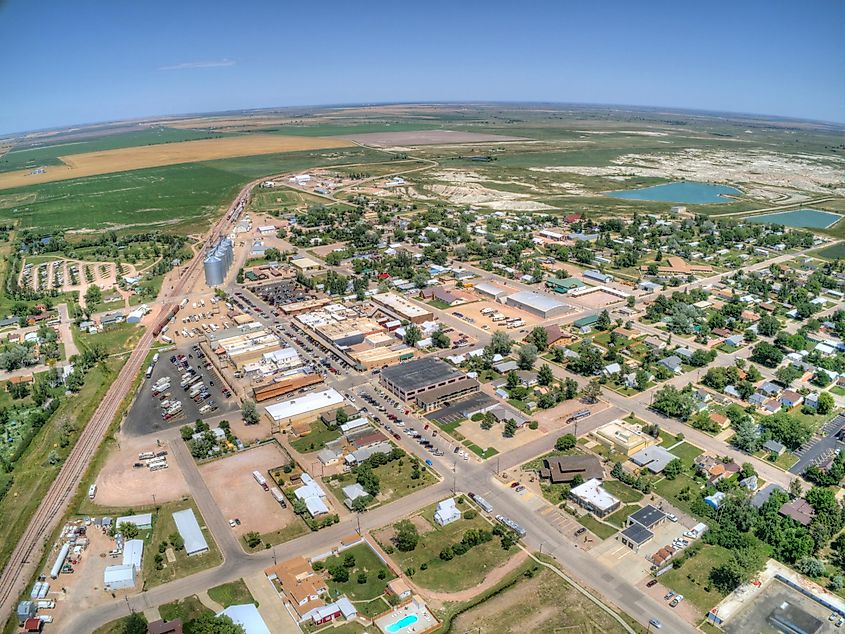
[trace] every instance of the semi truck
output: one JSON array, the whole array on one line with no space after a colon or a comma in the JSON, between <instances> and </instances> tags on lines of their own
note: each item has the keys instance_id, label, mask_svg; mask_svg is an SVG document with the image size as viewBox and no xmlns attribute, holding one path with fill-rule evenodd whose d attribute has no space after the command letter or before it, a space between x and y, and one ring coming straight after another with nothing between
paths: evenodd
<instances>
[{"instance_id":1,"label":"semi truck","mask_svg":"<svg viewBox=\"0 0 845 634\"><path fill-rule=\"evenodd\" d=\"M269 488L266 479L258 470L252 472L252 474L257 483L266 491L270 489Z\"/></svg>"}]
</instances>

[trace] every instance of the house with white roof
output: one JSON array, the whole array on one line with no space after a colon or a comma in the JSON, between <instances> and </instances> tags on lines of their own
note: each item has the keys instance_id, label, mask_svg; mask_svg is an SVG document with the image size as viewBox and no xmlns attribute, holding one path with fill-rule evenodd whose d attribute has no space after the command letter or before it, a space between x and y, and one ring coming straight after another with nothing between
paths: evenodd
<instances>
[{"instance_id":1,"label":"house with white roof","mask_svg":"<svg viewBox=\"0 0 845 634\"><path fill-rule=\"evenodd\" d=\"M461 518L461 513L456 507L454 498L449 498L442 501L437 504L434 516L435 521L441 526L445 526Z\"/></svg>"}]
</instances>

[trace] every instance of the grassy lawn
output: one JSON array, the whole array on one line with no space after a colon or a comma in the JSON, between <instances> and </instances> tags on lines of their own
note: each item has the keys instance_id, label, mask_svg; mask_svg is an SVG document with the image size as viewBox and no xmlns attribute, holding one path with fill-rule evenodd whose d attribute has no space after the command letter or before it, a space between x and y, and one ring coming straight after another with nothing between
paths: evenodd
<instances>
[{"instance_id":1,"label":"grassy lawn","mask_svg":"<svg viewBox=\"0 0 845 634\"><path fill-rule=\"evenodd\" d=\"M841 396L845 396L845 388L837 386L833 386L835 387L830 388L829 392L833 394Z\"/></svg>"},{"instance_id":2,"label":"grassy lawn","mask_svg":"<svg viewBox=\"0 0 845 634\"><path fill-rule=\"evenodd\" d=\"M697 447L687 442L684 442L670 450L670 452L679 458L688 467L692 466L695 458L704 452Z\"/></svg>"},{"instance_id":3,"label":"grassy lawn","mask_svg":"<svg viewBox=\"0 0 845 634\"><path fill-rule=\"evenodd\" d=\"M154 517L152 534L146 545L147 554L144 558L143 565L144 588L147 589L221 564L223 560L216 544L210 532L204 525L204 521L193 500L168 503L161 505L160 509ZM161 570L156 570L154 558L154 553L158 552L159 543L166 541L170 535L177 532L172 512L192 508L208 545L210 549L205 553L188 556L184 550L174 552L177 561L172 563L168 562L166 556L163 562L164 566Z\"/></svg>"},{"instance_id":4,"label":"grassy lawn","mask_svg":"<svg viewBox=\"0 0 845 634\"><path fill-rule=\"evenodd\" d=\"M429 467L423 463L420 464L421 472L421 477L415 480L411 479L412 460L409 456L377 467L372 470L379 480L380 492L375 501L377 505L389 503L434 483L436 479ZM328 484L341 502L344 497L340 488L356 482L356 476L352 473L344 473L328 480Z\"/></svg>"},{"instance_id":5,"label":"grassy lawn","mask_svg":"<svg viewBox=\"0 0 845 634\"><path fill-rule=\"evenodd\" d=\"M420 534L419 542L413 551L403 552L396 550L391 556L403 570L410 567L416 570L412 580L419 586L437 591L453 592L470 588L482 582L489 572L506 561L517 550L514 546L508 552L502 549L499 539L494 537L491 541L476 546L461 556L456 556L448 561L441 560L439 554L444 548L461 541L464 533L469 529L483 529L489 531L493 528L480 514L469 520L463 518L444 527L438 525L433 521L434 506L430 506L421 513L433 529ZM458 505L459 510L465 511L470 509L469 504ZM381 540L382 546L388 546L389 542ZM427 565L427 570L420 570L423 564Z\"/></svg>"},{"instance_id":6,"label":"grassy lawn","mask_svg":"<svg viewBox=\"0 0 845 634\"><path fill-rule=\"evenodd\" d=\"M345 594L350 600L359 601L369 601L383 595L387 583L395 577L387 566L385 566L375 553L366 543L362 543L324 561L327 569L343 564L346 557L350 555L354 557L355 563L349 570L349 580L341 583L329 580L328 584L330 596L335 597ZM359 583L358 576L361 572L366 572L366 579L365 583ZM384 578L378 578L382 570L384 574ZM380 611L384 611L387 607L382 607Z\"/></svg>"},{"instance_id":7,"label":"grassy lawn","mask_svg":"<svg viewBox=\"0 0 845 634\"><path fill-rule=\"evenodd\" d=\"M640 509L641 507L635 504L630 504L623 507L606 518L606 521L620 528L625 526L628 516Z\"/></svg>"},{"instance_id":8,"label":"grassy lawn","mask_svg":"<svg viewBox=\"0 0 845 634\"><path fill-rule=\"evenodd\" d=\"M578 522L602 540L606 539L614 535L618 531L615 527L605 524L594 517L590 514L586 514L578 518Z\"/></svg>"},{"instance_id":9,"label":"grassy lawn","mask_svg":"<svg viewBox=\"0 0 845 634\"><path fill-rule=\"evenodd\" d=\"M463 444L471 451L483 459L489 458L499 453L495 447L489 447L486 449L482 449L481 447L470 441L464 441Z\"/></svg>"},{"instance_id":10,"label":"grassy lawn","mask_svg":"<svg viewBox=\"0 0 845 634\"><path fill-rule=\"evenodd\" d=\"M354 601L355 606L359 613L365 616L371 617L375 617L385 612L390 608L390 604L381 596L369 601ZM335 634L336 630L332 629L332 634Z\"/></svg>"},{"instance_id":11,"label":"grassy lawn","mask_svg":"<svg viewBox=\"0 0 845 634\"><path fill-rule=\"evenodd\" d=\"M693 516L695 516L691 509L690 502L699 495L700 485L690 477L685 474L682 474L671 480L665 478L656 483L654 489L654 491L681 510ZM683 492L689 487L691 494L688 499L682 499L681 496L688 497Z\"/></svg>"},{"instance_id":12,"label":"grassy lawn","mask_svg":"<svg viewBox=\"0 0 845 634\"><path fill-rule=\"evenodd\" d=\"M290 524L278 530L267 533L261 534L262 543L252 549L248 547L242 538L242 547L248 552L265 549L267 543L271 546L277 545L297 538L311 532L309 528L301 518L297 516Z\"/></svg>"},{"instance_id":13,"label":"grassy lawn","mask_svg":"<svg viewBox=\"0 0 845 634\"><path fill-rule=\"evenodd\" d=\"M801 411L801 407L799 407L790 412L790 415L800 421L809 424L814 430L818 430L822 425L835 416L835 410L828 414L806 414Z\"/></svg>"},{"instance_id":14,"label":"grassy lawn","mask_svg":"<svg viewBox=\"0 0 845 634\"><path fill-rule=\"evenodd\" d=\"M459 420L448 422L435 421L435 424L442 430L450 435L455 436L456 430L460 427L461 423L466 421L466 419L459 419Z\"/></svg>"},{"instance_id":15,"label":"grassy lawn","mask_svg":"<svg viewBox=\"0 0 845 634\"><path fill-rule=\"evenodd\" d=\"M179 618L182 619L183 623L197 618L206 613L211 613L212 611L201 603L196 594L179 601L177 601L159 606L159 613L162 619L169 621Z\"/></svg>"},{"instance_id":16,"label":"grassy lawn","mask_svg":"<svg viewBox=\"0 0 845 634\"><path fill-rule=\"evenodd\" d=\"M307 453L323 449L327 443L332 441L340 437L341 433L339 429L330 429L319 419L311 424L311 431L306 435L291 441L291 446L297 451L301 453Z\"/></svg>"},{"instance_id":17,"label":"grassy lawn","mask_svg":"<svg viewBox=\"0 0 845 634\"><path fill-rule=\"evenodd\" d=\"M668 572L661 577L662 582L677 593L684 595L685 599L689 601L704 615L724 597L719 591L711 587L708 578L711 570L729 560L731 556L730 551L720 546L704 545L700 551L684 563L680 569L674 569Z\"/></svg>"},{"instance_id":18,"label":"grassy lawn","mask_svg":"<svg viewBox=\"0 0 845 634\"><path fill-rule=\"evenodd\" d=\"M626 504L639 502L642 498L643 494L635 489L620 481L614 480L607 480L602 483L603 488Z\"/></svg>"},{"instance_id":19,"label":"grassy lawn","mask_svg":"<svg viewBox=\"0 0 845 634\"><path fill-rule=\"evenodd\" d=\"M259 604L252 596L243 579L238 580L208 589L209 598L225 607L250 603Z\"/></svg>"},{"instance_id":20,"label":"grassy lawn","mask_svg":"<svg viewBox=\"0 0 845 634\"><path fill-rule=\"evenodd\" d=\"M676 444L678 441L677 437L665 431L661 430L659 433L661 441L659 446L666 447L670 447Z\"/></svg>"}]
</instances>

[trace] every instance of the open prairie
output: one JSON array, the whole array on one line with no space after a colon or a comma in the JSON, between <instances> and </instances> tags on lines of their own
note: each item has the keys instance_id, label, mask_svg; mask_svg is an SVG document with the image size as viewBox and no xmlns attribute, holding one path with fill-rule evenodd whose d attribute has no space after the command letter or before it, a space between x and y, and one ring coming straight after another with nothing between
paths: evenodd
<instances>
[{"instance_id":1,"label":"open prairie","mask_svg":"<svg viewBox=\"0 0 845 634\"><path fill-rule=\"evenodd\" d=\"M38 171L21 170L0 174L0 189L4 189L141 169L238 157L307 150L337 148L352 145L348 140L335 138L271 135L253 135L191 141L81 153L59 157L63 165L46 167Z\"/></svg>"}]
</instances>

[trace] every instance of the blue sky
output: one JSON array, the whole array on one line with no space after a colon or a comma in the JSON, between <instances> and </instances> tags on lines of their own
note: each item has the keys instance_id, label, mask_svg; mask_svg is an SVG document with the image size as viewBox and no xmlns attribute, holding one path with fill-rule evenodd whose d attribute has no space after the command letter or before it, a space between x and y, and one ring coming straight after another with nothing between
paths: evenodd
<instances>
[{"instance_id":1,"label":"blue sky","mask_svg":"<svg viewBox=\"0 0 845 634\"><path fill-rule=\"evenodd\" d=\"M840 0L663 2L572 1L538 2L461 1L393 2L298 2L257 0L237 2L133 2L0 0L0 42L4 42L0 69L0 134L62 125L168 114L294 105L410 101L481 100L577 102L661 106L766 114L845 122L845 3Z\"/></svg>"}]
</instances>

